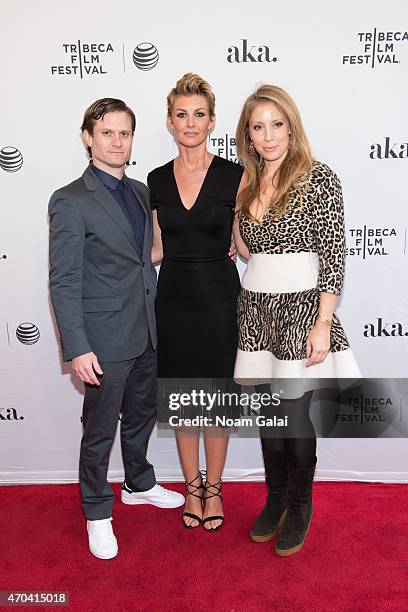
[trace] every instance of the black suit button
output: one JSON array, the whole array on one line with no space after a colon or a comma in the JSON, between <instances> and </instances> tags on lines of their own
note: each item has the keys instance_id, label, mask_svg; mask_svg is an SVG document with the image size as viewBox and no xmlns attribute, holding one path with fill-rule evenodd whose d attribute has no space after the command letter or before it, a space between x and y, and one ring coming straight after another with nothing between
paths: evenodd
<instances>
[{"instance_id":1,"label":"black suit button","mask_svg":"<svg viewBox=\"0 0 408 612\"><path fill-rule=\"evenodd\" d=\"M142 267L145 267L145 263L144 260L142 263Z\"/></svg>"},{"instance_id":2,"label":"black suit button","mask_svg":"<svg viewBox=\"0 0 408 612\"><path fill-rule=\"evenodd\" d=\"M148 289L146 289L146 294L149 294L150 292L150 290Z\"/></svg>"}]
</instances>

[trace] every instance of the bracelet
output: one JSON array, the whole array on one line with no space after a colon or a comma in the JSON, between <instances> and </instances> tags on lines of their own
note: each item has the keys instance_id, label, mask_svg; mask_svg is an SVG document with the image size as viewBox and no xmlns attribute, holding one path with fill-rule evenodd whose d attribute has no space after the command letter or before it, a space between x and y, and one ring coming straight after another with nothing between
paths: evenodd
<instances>
[{"instance_id":1,"label":"bracelet","mask_svg":"<svg viewBox=\"0 0 408 612\"><path fill-rule=\"evenodd\" d=\"M323 316L319 313L317 317L317 321L318 320L327 325L331 327L332 325L332 316L331 318L325 317Z\"/></svg>"}]
</instances>

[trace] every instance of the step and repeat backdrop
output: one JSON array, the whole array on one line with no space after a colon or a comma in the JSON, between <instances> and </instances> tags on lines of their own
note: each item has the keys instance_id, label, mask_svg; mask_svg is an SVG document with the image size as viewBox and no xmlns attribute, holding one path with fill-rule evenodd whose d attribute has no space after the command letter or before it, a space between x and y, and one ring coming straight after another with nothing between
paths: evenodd
<instances>
[{"instance_id":1,"label":"step and repeat backdrop","mask_svg":"<svg viewBox=\"0 0 408 612\"><path fill-rule=\"evenodd\" d=\"M254 4L241 0L183 5L157 0L145 4L124 0L116 6L106 0L94 3L30 1L3 4L0 43L2 94L0 120L0 270L1 286L0 335L0 483L76 481L81 426L82 389L60 357L58 337L48 296L48 202L51 192L81 175L88 161L79 130L84 110L97 98L111 96L124 99L136 112L137 126L128 175L143 181L150 170L176 156L178 150L166 128L166 94L185 72L198 72L212 84L216 97L217 120L210 142L212 152L237 162L234 132L243 101L261 82L284 86L299 106L315 158L329 164L341 178L345 200L348 257L345 289L337 309L365 377L406 378L408 358L408 285L407 202L408 134L405 103L408 97L408 7L405 0L328 2L321 0L282 2L260 0ZM372 439L320 439L317 478L408 481L407 440L387 431ZM259 443L256 439L232 438L225 478L258 479L263 475ZM153 435L149 453L159 479L181 479L174 440ZM362 398L361 411L375 415L377 406L394 400L387 397ZM123 476L118 443L112 453L110 478L121 480ZM245 264L238 262L241 274Z\"/></svg>"}]
</instances>

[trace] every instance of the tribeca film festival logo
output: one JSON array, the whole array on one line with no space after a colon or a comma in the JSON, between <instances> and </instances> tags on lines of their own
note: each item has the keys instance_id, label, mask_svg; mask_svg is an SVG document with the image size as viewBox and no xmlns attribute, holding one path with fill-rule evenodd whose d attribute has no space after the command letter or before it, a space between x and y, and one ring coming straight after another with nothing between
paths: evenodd
<instances>
[{"instance_id":1,"label":"tribeca film festival logo","mask_svg":"<svg viewBox=\"0 0 408 612\"><path fill-rule=\"evenodd\" d=\"M52 76L58 76L78 77L82 79L88 76L100 76L108 74L108 63L110 68L112 64L111 58L121 61L123 72L126 72L126 58L125 43L121 44L122 52L118 51L111 42L86 42L79 40L69 43L61 43L63 58L62 62L58 65L52 65L50 68ZM131 54L134 66L139 69L145 71L155 68L159 60L159 54L156 46L149 42L143 42L136 45Z\"/></svg>"},{"instance_id":2,"label":"tribeca film festival logo","mask_svg":"<svg viewBox=\"0 0 408 612\"><path fill-rule=\"evenodd\" d=\"M372 32L361 32L357 33L357 39L360 44L360 54L348 55L343 55L342 60L343 65L367 65L373 68L377 65L384 64L399 64L400 60L397 51L403 44L408 42L408 32L396 31L384 32L374 28Z\"/></svg>"},{"instance_id":3,"label":"tribeca film festival logo","mask_svg":"<svg viewBox=\"0 0 408 612\"><path fill-rule=\"evenodd\" d=\"M408 326L400 322L393 322L387 321L381 317L378 317L375 322L364 324L363 337L408 337Z\"/></svg>"},{"instance_id":4,"label":"tribeca film festival logo","mask_svg":"<svg viewBox=\"0 0 408 612\"><path fill-rule=\"evenodd\" d=\"M265 45L260 46L249 44L247 39L241 39L239 45L227 47L227 62L232 63L266 63L277 62L277 57L272 55L269 47Z\"/></svg>"},{"instance_id":5,"label":"tribeca film festival logo","mask_svg":"<svg viewBox=\"0 0 408 612\"><path fill-rule=\"evenodd\" d=\"M62 43L62 47L64 55L65 63L51 66L51 76L63 75L78 76L82 79L88 75L102 75L107 74L105 63L107 56L114 53L114 49L112 44L108 42L91 43L78 40L74 43Z\"/></svg>"},{"instance_id":6,"label":"tribeca film festival logo","mask_svg":"<svg viewBox=\"0 0 408 612\"><path fill-rule=\"evenodd\" d=\"M377 228L364 225L360 227L349 228L348 232L350 237L348 241L348 246L345 253L349 256L357 256L365 259L372 256L387 256L390 254L389 249L394 246L397 238L398 238L396 228Z\"/></svg>"},{"instance_id":7,"label":"tribeca film festival logo","mask_svg":"<svg viewBox=\"0 0 408 612\"><path fill-rule=\"evenodd\" d=\"M240 161L237 155L236 146L236 141L235 136L231 137L227 132L222 137L216 136L210 136L210 144L213 148L216 154L226 159L235 163L239 163Z\"/></svg>"},{"instance_id":8,"label":"tribeca film festival logo","mask_svg":"<svg viewBox=\"0 0 408 612\"><path fill-rule=\"evenodd\" d=\"M21 152L17 148L10 146L5 146L0 151L0 167L5 171L11 173L19 171L23 165L23 157Z\"/></svg>"},{"instance_id":9,"label":"tribeca film festival logo","mask_svg":"<svg viewBox=\"0 0 408 612\"><path fill-rule=\"evenodd\" d=\"M358 397L348 398L345 403L352 409L352 413L344 414L336 414L336 420L357 422L362 425L366 423L377 423L382 422L387 423L388 421L384 416L385 409L391 409L393 405L390 397L372 397L361 395Z\"/></svg>"}]
</instances>

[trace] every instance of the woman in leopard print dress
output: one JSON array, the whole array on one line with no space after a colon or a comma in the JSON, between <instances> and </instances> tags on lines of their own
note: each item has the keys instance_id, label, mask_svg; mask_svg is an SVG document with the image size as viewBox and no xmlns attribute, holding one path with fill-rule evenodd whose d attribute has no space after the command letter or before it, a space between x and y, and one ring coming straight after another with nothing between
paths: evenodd
<instances>
[{"instance_id":1,"label":"woman in leopard print dress","mask_svg":"<svg viewBox=\"0 0 408 612\"><path fill-rule=\"evenodd\" d=\"M360 373L346 336L334 309L343 284L345 256L345 238L342 193L338 177L327 165L313 160L297 107L287 93L279 87L264 85L248 98L243 107L237 130L238 153L245 166L244 183L238 197L234 236L240 254L249 260L243 279L238 308L240 337L235 369L235 379L244 384L257 384L266 379L297 379L303 391L293 394L294 385L286 396L297 399L282 399L276 416L288 415L289 426L284 437L274 437L265 428L260 431L268 491L267 503L251 530L251 538L257 542L271 540L280 527L275 549L279 556L288 556L299 551L309 528L312 512L311 497L312 483L316 461L316 442L314 429L309 417L311 393L317 378L359 378Z\"/></svg>"}]
</instances>

